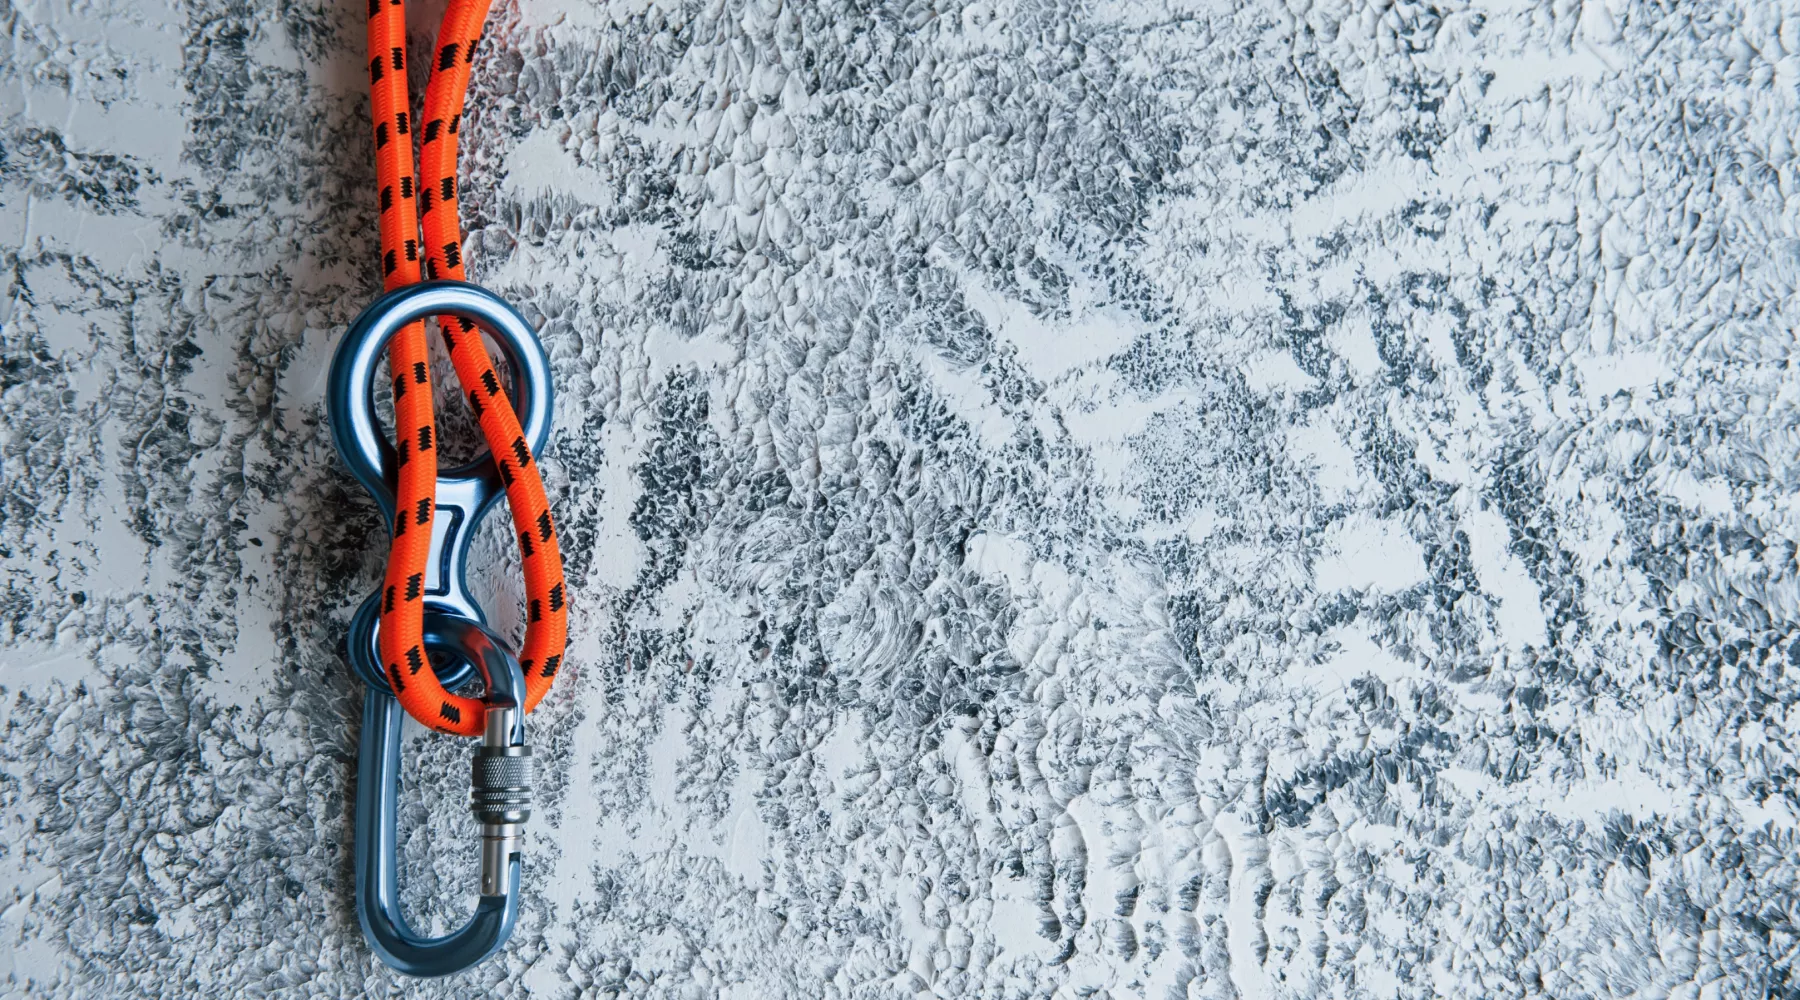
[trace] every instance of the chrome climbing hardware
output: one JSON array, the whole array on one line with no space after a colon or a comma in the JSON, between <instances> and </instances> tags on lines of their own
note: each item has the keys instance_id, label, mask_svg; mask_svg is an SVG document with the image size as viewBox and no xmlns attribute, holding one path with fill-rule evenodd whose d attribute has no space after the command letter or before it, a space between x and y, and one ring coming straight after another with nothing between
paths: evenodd
<instances>
[{"instance_id":1,"label":"chrome climbing hardware","mask_svg":"<svg viewBox=\"0 0 1800 1000\"><path fill-rule=\"evenodd\" d=\"M494 954L509 938L517 918L524 824L530 817L532 758L525 740L526 683L519 660L487 627L485 613L466 588L466 553L478 523L504 492L500 474L491 453L439 475L425 591L424 644L439 680L451 691L481 679L486 728L471 765L471 806L481 826L480 898L474 915L463 928L439 938L422 937L408 925L399 906L397 819L402 711L381 665L377 642L381 605L379 591L360 606L348 633L348 659L367 690L359 755L355 853L358 914L368 942L379 958L398 971L418 977L442 976L461 971ZM497 341L514 374L513 404L533 456L542 452L551 424L551 383L547 356L529 324L495 294L470 283L439 281L413 285L384 295L359 315L336 350L328 379L327 407L334 445L353 475L371 493L390 525L394 519L394 484L399 457L380 428L372 393L388 340L410 323L429 316L456 316L473 322Z\"/></svg>"}]
</instances>

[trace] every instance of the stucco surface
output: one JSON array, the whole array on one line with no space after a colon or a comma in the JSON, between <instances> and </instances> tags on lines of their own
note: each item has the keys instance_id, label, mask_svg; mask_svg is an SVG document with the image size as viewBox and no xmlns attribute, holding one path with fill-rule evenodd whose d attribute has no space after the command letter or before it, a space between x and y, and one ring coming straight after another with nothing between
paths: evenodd
<instances>
[{"instance_id":1,"label":"stucco surface","mask_svg":"<svg viewBox=\"0 0 1800 1000\"><path fill-rule=\"evenodd\" d=\"M557 375L556 431L543 462L565 545L574 617L570 657L531 731L544 772L519 933L503 956L458 979L396 979L366 951L351 908L351 803L361 692L339 655L347 619L379 578L382 526L331 450L321 399L334 341L379 286L360 0L0 0L0 993L10 997L1646 997L1796 997L1796 739L1800 737L1800 371L1795 370L1800 10L1793 2L1181 2L505 2L496 9L464 132L463 206L472 273L539 324ZM472 906L475 859L462 743L411 735L402 822L411 912L447 928ZM493 519L474 560L494 620L516 635L522 620L504 523ZM440 5L414 4L416 91Z\"/></svg>"}]
</instances>

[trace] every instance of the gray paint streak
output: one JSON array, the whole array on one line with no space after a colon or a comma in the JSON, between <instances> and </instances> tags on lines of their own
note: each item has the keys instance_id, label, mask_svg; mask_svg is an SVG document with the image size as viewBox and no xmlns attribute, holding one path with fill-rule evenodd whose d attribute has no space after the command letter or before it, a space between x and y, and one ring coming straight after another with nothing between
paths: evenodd
<instances>
[{"instance_id":1,"label":"gray paint streak","mask_svg":"<svg viewBox=\"0 0 1800 1000\"><path fill-rule=\"evenodd\" d=\"M1799 647L1795 166L1800 6L1606 3L1445 8L1213 3L524 3L497 11L465 134L464 208L474 273L540 323L559 378L558 430L544 464L568 548L575 637L557 692L532 721L547 775L520 931L504 958L448 983L396 980L365 951L350 906L350 788L360 695L337 653L344 624L379 575L380 525L331 452L319 402L333 338L377 289L359 6L253 0L134 4L0 1L0 319L0 718L0 972L7 996L1153 996L1158 997L1793 996ZM476 858L458 744L419 733L410 742L403 839L413 912L447 924L469 907ZM484 597L516 629L518 588L497 568ZM507 534L495 523L476 565L505 566Z\"/></svg>"}]
</instances>

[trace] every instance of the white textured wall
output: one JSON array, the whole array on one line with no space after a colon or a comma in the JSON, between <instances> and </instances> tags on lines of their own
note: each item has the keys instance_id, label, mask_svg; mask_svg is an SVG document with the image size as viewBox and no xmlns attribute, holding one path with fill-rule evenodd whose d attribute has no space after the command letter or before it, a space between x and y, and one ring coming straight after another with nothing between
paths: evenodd
<instances>
[{"instance_id":1,"label":"white textured wall","mask_svg":"<svg viewBox=\"0 0 1800 1000\"><path fill-rule=\"evenodd\" d=\"M561 392L547 470L574 590L571 658L532 732L547 771L519 932L504 957L459 980L421 985L392 977L366 952L351 909L349 809L361 692L338 655L348 615L379 578L381 526L330 450L320 398L334 339L378 287L360 0L0 0L0 567L0 979L15 997L887 996L1795 998L1796 729L1800 729L1800 372L1795 368L1800 5L1500 3L627 2L523 1L497 10L462 146L472 272L541 323ZM463 745L423 734L409 742L406 855L414 912L453 922L473 901ZM520 620L499 522L476 559L501 622ZM421 68L438 5L415 4Z\"/></svg>"}]
</instances>

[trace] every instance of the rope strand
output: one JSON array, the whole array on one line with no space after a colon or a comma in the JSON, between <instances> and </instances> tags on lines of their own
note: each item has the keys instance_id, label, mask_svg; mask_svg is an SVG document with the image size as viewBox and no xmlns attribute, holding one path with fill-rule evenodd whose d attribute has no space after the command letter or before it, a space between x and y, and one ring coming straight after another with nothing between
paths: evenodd
<instances>
[{"instance_id":1,"label":"rope strand","mask_svg":"<svg viewBox=\"0 0 1800 1000\"><path fill-rule=\"evenodd\" d=\"M440 28L438 56L427 91L423 149L429 172L424 187L415 183L412 121L405 59L406 33L403 0L369 0L369 72L379 194L383 281L389 290L421 281L419 215L424 214L433 277L462 279L460 224L456 207L456 143L472 60L489 5L485 0L452 0ZM424 324L418 322L398 333L389 346L399 462L395 519L383 593L378 649L395 696L410 715L434 730L466 736L480 735L486 718L482 701L447 693L430 667L423 645L424 590L435 509L436 427ZM477 330L464 319L440 318L440 330L505 484L525 569L528 610L527 636L520 660L528 678L526 711L542 701L562 661L566 640L567 599L554 527L539 470Z\"/></svg>"},{"instance_id":2,"label":"rope strand","mask_svg":"<svg viewBox=\"0 0 1800 1000\"><path fill-rule=\"evenodd\" d=\"M459 335L444 334L453 364L497 461L513 514L526 585L528 624L520 659L526 678L528 712L548 693L561 662L566 642L567 600L559 548L537 462L529 454L518 419L493 371L491 360L479 333L467 321L440 316L440 331L459 330ZM460 129L468 83L491 0L451 0L444 17L434 68L425 99L425 125L421 140L421 212L425 239L427 272L434 278L465 280L456 181Z\"/></svg>"}]
</instances>

